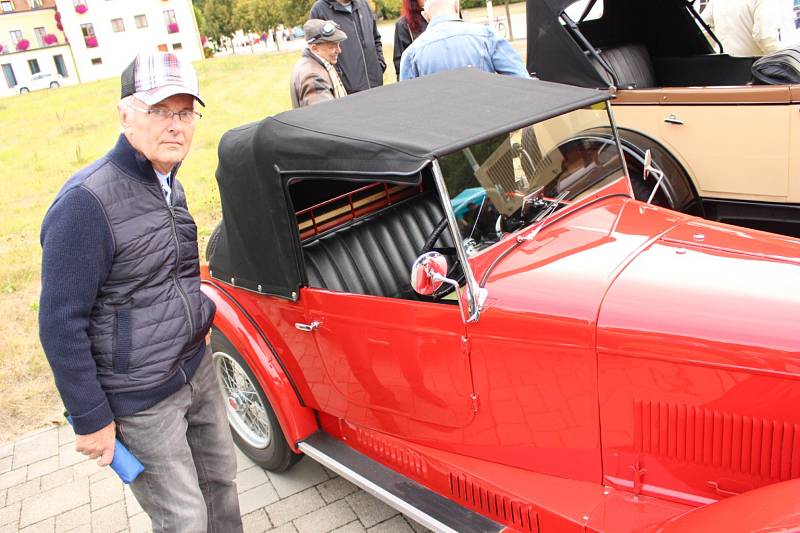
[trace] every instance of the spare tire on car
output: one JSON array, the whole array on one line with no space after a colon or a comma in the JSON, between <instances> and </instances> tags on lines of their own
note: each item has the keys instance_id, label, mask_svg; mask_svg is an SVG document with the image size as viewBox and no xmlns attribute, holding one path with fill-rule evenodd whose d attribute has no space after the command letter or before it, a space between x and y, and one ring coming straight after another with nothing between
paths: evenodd
<instances>
[{"instance_id":1,"label":"spare tire on car","mask_svg":"<svg viewBox=\"0 0 800 533\"><path fill-rule=\"evenodd\" d=\"M765 84L777 85L786 84L796 84L800 83L800 46L792 46L756 60L752 66L752 74L755 79Z\"/></svg>"},{"instance_id":2,"label":"spare tire on car","mask_svg":"<svg viewBox=\"0 0 800 533\"><path fill-rule=\"evenodd\" d=\"M215 250L221 233L224 225L224 220L220 220L220 221L217 225L212 231L207 244L205 258L207 262L210 262Z\"/></svg>"}]
</instances>

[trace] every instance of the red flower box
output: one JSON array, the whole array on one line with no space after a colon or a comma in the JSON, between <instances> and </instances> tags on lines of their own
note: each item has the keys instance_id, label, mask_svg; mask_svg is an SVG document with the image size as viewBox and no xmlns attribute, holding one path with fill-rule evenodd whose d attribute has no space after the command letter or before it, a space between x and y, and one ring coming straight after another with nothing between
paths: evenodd
<instances>
[{"instance_id":1,"label":"red flower box","mask_svg":"<svg viewBox=\"0 0 800 533\"><path fill-rule=\"evenodd\" d=\"M93 48L98 46L98 42L96 37L88 37L85 39L86 47L89 48Z\"/></svg>"},{"instance_id":2,"label":"red flower box","mask_svg":"<svg viewBox=\"0 0 800 533\"><path fill-rule=\"evenodd\" d=\"M172 34L173 33L177 33L179 30L178 24L174 22L169 24L168 23L167 30L168 28L168 33Z\"/></svg>"},{"instance_id":3,"label":"red flower box","mask_svg":"<svg viewBox=\"0 0 800 533\"><path fill-rule=\"evenodd\" d=\"M30 45L30 42L26 39L22 39L18 41L16 45L16 49L19 51L24 51L28 49Z\"/></svg>"},{"instance_id":4,"label":"red flower box","mask_svg":"<svg viewBox=\"0 0 800 533\"><path fill-rule=\"evenodd\" d=\"M78 14L82 14L87 12L89 7L85 4L79 4L75 6L75 10Z\"/></svg>"},{"instance_id":5,"label":"red flower box","mask_svg":"<svg viewBox=\"0 0 800 533\"><path fill-rule=\"evenodd\" d=\"M5 49L3 45L1 43L0 45L0 53L3 53Z\"/></svg>"},{"instance_id":6,"label":"red flower box","mask_svg":"<svg viewBox=\"0 0 800 533\"><path fill-rule=\"evenodd\" d=\"M57 36L51 33L50 34L46 34L43 38L44 43L48 45L56 44L58 41Z\"/></svg>"}]
</instances>

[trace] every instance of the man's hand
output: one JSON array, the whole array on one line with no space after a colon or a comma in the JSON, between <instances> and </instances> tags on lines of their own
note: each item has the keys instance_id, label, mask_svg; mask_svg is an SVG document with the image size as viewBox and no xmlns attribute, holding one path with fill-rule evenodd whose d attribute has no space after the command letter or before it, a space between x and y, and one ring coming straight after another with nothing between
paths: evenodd
<instances>
[{"instance_id":1,"label":"man's hand","mask_svg":"<svg viewBox=\"0 0 800 533\"><path fill-rule=\"evenodd\" d=\"M75 446L75 450L94 459L98 458L98 466L106 466L110 464L113 458L115 445L115 438L116 434L115 423L112 421L109 425L93 433L85 435L76 435Z\"/></svg>"}]
</instances>

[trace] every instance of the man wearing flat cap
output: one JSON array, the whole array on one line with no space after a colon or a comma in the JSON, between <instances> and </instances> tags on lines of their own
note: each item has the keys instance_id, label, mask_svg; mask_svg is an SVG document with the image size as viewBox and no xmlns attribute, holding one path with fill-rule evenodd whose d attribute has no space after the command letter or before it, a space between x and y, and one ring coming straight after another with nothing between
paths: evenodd
<instances>
[{"instance_id":1,"label":"man wearing flat cap","mask_svg":"<svg viewBox=\"0 0 800 533\"><path fill-rule=\"evenodd\" d=\"M340 43L348 37L335 22L317 19L309 19L303 27L307 44L302 56L293 69L290 88L293 108L302 107L348 95L335 68L338 57L341 52Z\"/></svg>"},{"instance_id":2,"label":"man wearing flat cap","mask_svg":"<svg viewBox=\"0 0 800 533\"><path fill-rule=\"evenodd\" d=\"M188 210L184 190L175 174L188 152L199 115L194 102L204 106L193 66L173 53L141 53L123 72L119 119L123 131L112 150L68 179L44 217L40 238L43 247L42 284L39 313L40 338L76 435L75 448L104 466L112 462L116 437L143 463L144 471L131 483L132 492L151 519L153 532L243 531L235 483L236 461L225 409L206 339L216 308L200 290L197 229Z\"/></svg>"}]
</instances>

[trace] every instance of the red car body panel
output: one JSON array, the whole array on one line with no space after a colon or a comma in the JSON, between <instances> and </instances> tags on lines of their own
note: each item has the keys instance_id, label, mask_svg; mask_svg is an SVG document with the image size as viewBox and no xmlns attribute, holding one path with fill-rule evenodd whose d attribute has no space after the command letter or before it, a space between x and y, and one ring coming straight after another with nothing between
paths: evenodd
<instances>
[{"instance_id":1,"label":"red car body panel","mask_svg":"<svg viewBox=\"0 0 800 533\"><path fill-rule=\"evenodd\" d=\"M800 313L800 301L796 298L800 245L796 240L752 233L694 220L673 229L639 255L620 275L605 298L598 325L598 359L606 482L629 487L635 482L629 465L634 464L647 471L635 483L642 483L644 492L701 503L800 475L800 375L800 344L796 321ZM786 292L775 293L775 286L786 287ZM747 310L732 316L730 309Z\"/></svg>"},{"instance_id":2,"label":"red car body panel","mask_svg":"<svg viewBox=\"0 0 800 533\"><path fill-rule=\"evenodd\" d=\"M535 239L519 244L513 234L470 260L472 270L490 294L478 321L464 325L456 306L303 288L296 303L225 286L241 307L240 311L207 284L218 305L217 326L244 340L240 344L272 401L290 444L317 428L310 411L314 409L324 430L370 457L479 512L520 531L632 531L669 520L693 508L754 487L800 476L800 386L800 343L795 322L800 313L796 289L800 273L798 241L710 223L630 200L625 179L559 211ZM266 333L307 408L300 405L288 380L243 316L242 309ZM740 320L719 321L731 308L748 310ZM736 524L717 513L714 529L724 531ZM294 323L322 322L315 332L298 332ZM787 294L768 293L767 287L786 286ZM753 281L731 285L731 279Z\"/></svg>"},{"instance_id":3,"label":"red car body panel","mask_svg":"<svg viewBox=\"0 0 800 533\"><path fill-rule=\"evenodd\" d=\"M296 443L316 431L318 427L313 410L302 405L290 379L280 364L285 359L285 355L278 361L281 352L285 354L287 349L282 336L275 334L270 323L262 320L255 322L259 317L251 314L258 307L249 307L245 298L247 293L227 286L221 287L208 278L207 266L202 266L201 271L203 292L212 299L217 307L213 325L228 338L253 371L272 405L288 443L297 453ZM265 337L265 331L273 333L270 337ZM273 304L278 304L281 300L276 300Z\"/></svg>"}]
</instances>

